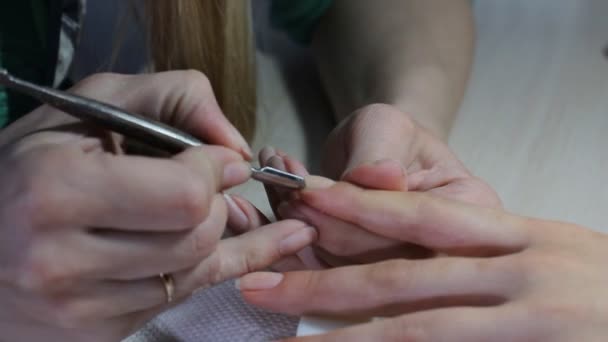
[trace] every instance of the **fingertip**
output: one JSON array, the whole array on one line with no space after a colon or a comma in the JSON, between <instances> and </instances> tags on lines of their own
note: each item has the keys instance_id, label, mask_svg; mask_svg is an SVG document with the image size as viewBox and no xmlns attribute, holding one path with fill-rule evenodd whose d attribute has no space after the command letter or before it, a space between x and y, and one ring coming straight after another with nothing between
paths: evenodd
<instances>
[{"instance_id":1,"label":"fingertip","mask_svg":"<svg viewBox=\"0 0 608 342\"><path fill-rule=\"evenodd\" d=\"M328 178L320 176L316 176L306 175L305 177L304 175L306 186L307 187L301 191L304 191L309 190L326 189L331 187L336 184L336 182Z\"/></svg>"},{"instance_id":2,"label":"fingertip","mask_svg":"<svg viewBox=\"0 0 608 342\"><path fill-rule=\"evenodd\" d=\"M236 288L241 292L252 291L260 291L269 290L274 288L278 286L284 279L284 275L280 273L270 272L256 272L254 273L247 274L238 279L235 283Z\"/></svg>"},{"instance_id":3,"label":"fingertip","mask_svg":"<svg viewBox=\"0 0 608 342\"><path fill-rule=\"evenodd\" d=\"M260 166L266 166L268 161L271 157L276 155L276 153L275 149L271 146L266 146L259 152L258 157Z\"/></svg>"}]
</instances>

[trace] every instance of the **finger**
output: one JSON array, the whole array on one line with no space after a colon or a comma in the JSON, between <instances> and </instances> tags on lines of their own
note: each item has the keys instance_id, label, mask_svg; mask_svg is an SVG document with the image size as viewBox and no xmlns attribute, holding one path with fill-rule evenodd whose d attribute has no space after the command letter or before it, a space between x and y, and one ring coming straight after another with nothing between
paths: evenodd
<instances>
[{"instance_id":1,"label":"finger","mask_svg":"<svg viewBox=\"0 0 608 342\"><path fill-rule=\"evenodd\" d=\"M221 156L227 149L210 146L188 150L172 159L163 159L105 154L88 154L72 146L65 146L43 154L38 173L52 175L55 181L31 190L41 192L32 196L39 204L34 203L36 214L46 224L85 226L132 230L159 231L171 231L189 229L203 221L207 214L211 198L224 186L247 178L250 172L248 164L240 160L233 161L235 155Z\"/></svg>"},{"instance_id":2,"label":"finger","mask_svg":"<svg viewBox=\"0 0 608 342\"><path fill-rule=\"evenodd\" d=\"M513 272L507 272L509 265L504 262L489 259L445 258L436 258L414 261L401 259L366 265L341 267L322 271L308 271L290 272L285 274L257 273L244 276L240 281L240 288L244 299L250 303L268 310L296 315L312 314L329 315L381 316L452 306L479 306L496 305L504 302L522 286L522 280L513 279Z\"/></svg>"},{"instance_id":3,"label":"finger","mask_svg":"<svg viewBox=\"0 0 608 342\"><path fill-rule=\"evenodd\" d=\"M224 194L229 211L227 227L233 232L237 234L241 234L270 223L269 219L258 209L255 206L245 199L235 194Z\"/></svg>"},{"instance_id":4,"label":"finger","mask_svg":"<svg viewBox=\"0 0 608 342\"><path fill-rule=\"evenodd\" d=\"M301 201L282 202L277 211L284 218L296 219L307 223L316 228L319 234L318 240L316 244L332 254L344 257L349 257L356 261L357 256L369 254L378 254L383 250L389 249L396 246L403 245L401 241L389 239L367 231L363 228L355 224L337 219L308 206Z\"/></svg>"},{"instance_id":5,"label":"finger","mask_svg":"<svg viewBox=\"0 0 608 342\"><path fill-rule=\"evenodd\" d=\"M309 244L314 238L314 230L300 222L294 221L286 221L280 224L272 224L257 231L223 241L214 254L193 268L171 274L175 288L174 299L177 302L189 296L195 291L200 290L251 271L262 269L284 256L289 255ZM99 317L109 317L149 310L157 310L162 307L166 309L167 299L163 283L158 274L144 278L128 281L104 281L88 287L84 291L76 290L76 300L72 301L78 310L86 311Z\"/></svg>"},{"instance_id":6,"label":"finger","mask_svg":"<svg viewBox=\"0 0 608 342\"><path fill-rule=\"evenodd\" d=\"M227 198L227 203L234 202L233 204L229 204L229 209L228 228L238 234L242 234L261 227L271 222L254 206L246 200L236 195L225 195ZM272 265L273 269L282 271L306 269L320 269L324 268L315 256L311 249L308 247L300 251L295 256L284 258ZM243 213L243 217L239 214L232 212L234 209L230 209L230 205L238 206Z\"/></svg>"},{"instance_id":7,"label":"finger","mask_svg":"<svg viewBox=\"0 0 608 342\"><path fill-rule=\"evenodd\" d=\"M298 160L286 154L282 156L282 157L286 167L286 170L291 173L304 177L309 175L309 173L305 166Z\"/></svg>"},{"instance_id":8,"label":"finger","mask_svg":"<svg viewBox=\"0 0 608 342\"><path fill-rule=\"evenodd\" d=\"M475 206L422 193L369 190L364 190L344 182L340 182L328 188L305 189L300 192L300 198L308 205L330 216L365 227L369 231L388 238L413 243L442 252L456 254L495 255L523 249L528 243L528 233L525 229L524 219L500 211Z\"/></svg>"},{"instance_id":9,"label":"finger","mask_svg":"<svg viewBox=\"0 0 608 342\"><path fill-rule=\"evenodd\" d=\"M78 246L74 246L74 253L82 268L82 276L93 279L131 280L153 276L162 273L171 273L195 266L211 254L215 249L224 231L227 218L227 210L221 195L216 195L212 201L209 214L203 222L193 229L184 232L168 233L139 233L114 231L110 232L90 233L85 236Z\"/></svg>"},{"instance_id":10,"label":"finger","mask_svg":"<svg viewBox=\"0 0 608 342\"><path fill-rule=\"evenodd\" d=\"M246 141L238 131L225 117L217 102L210 83L206 77L201 73L193 71L172 71L142 75L132 75L100 74L87 78L74 87L73 92L93 97L100 100L112 103L129 111L158 120L190 133L210 144L225 146L242 154L245 158L249 159L253 156Z\"/></svg>"},{"instance_id":11,"label":"finger","mask_svg":"<svg viewBox=\"0 0 608 342\"><path fill-rule=\"evenodd\" d=\"M353 114L350 133L350 155L344 169L346 173L360 165L368 164L387 159L393 159L407 166L414 155L410 151L413 147L410 142L416 141L415 135L417 131L413 121L403 113L391 106L380 104L373 104L360 109Z\"/></svg>"},{"instance_id":12,"label":"finger","mask_svg":"<svg viewBox=\"0 0 608 342\"><path fill-rule=\"evenodd\" d=\"M301 222L293 220L286 220L270 224L242 235L222 240L213 254L203 261L191 271L176 274L178 295L188 295L197 289L214 285L239 276L266 268L285 257L290 256L312 243L316 238L316 231L312 228Z\"/></svg>"},{"instance_id":13,"label":"finger","mask_svg":"<svg viewBox=\"0 0 608 342\"><path fill-rule=\"evenodd\" d=\"M541 332L542 328L535 326L531 317L521 314L514 314L510 308L458 308L442 309L401 316L396 318L377 320L371 322L337 330L322 335L293 338L283 341L361 341L365 340L384 341L459 341L535 341L552 340L547 333Z\"/></svg>"},{"instance_id":14,"label":"finger","mask_svg":"<svg viewBox=\"0 0 608 342\"><path fill-rule=\"evenodd\" d=\"M383 159L371 163L361 164L345 172L341 179L342 180L358 185L364 188L383 190L406 191L408 190L406 171L402 164L398 161L393 159Z\"/></svg>"}]
</instances>

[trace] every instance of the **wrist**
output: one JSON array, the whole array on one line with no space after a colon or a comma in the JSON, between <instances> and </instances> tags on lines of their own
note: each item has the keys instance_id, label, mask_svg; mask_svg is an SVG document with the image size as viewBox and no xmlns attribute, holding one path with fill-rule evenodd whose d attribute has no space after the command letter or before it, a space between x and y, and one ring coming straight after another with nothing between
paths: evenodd
<instances>
[{"instance_id":1,"label":"wrist","mask_svg":"<svg viewBox=\"0 0 608 342\"><path fill-rule=\"evenodd\" d=\"M392 77L388 75L377 75L377 82L367 82L370 86L368 91L362 91L357 99L351 97L349 105L334 106L338 112L338 118L344 119L353 111L370 104L379 103L390 105L411 118L419 125L425 128L441 140L446 141L456 113L462 98L462 90L456 88L443 71L436 67L428 66L414 69L407 72L395 72ZM395 75L405 75L406 77L395 78Z\"/></svg>"}]
</instances>

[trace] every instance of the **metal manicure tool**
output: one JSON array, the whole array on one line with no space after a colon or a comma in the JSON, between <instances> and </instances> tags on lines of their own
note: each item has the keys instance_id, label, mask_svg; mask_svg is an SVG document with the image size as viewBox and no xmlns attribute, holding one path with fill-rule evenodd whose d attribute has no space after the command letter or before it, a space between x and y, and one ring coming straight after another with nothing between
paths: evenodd
<instances>
[{"instance_id":1,"label":"metal manicure tool","mask_svg":"<svg viewBox=\"0 0 608 342\"><path fill-rule=\"evenodd\" d=\"M148 118L127 112L117 107L95 100L47 87L39 86L12 76L4 69L0 69L0 84L36 99L84 121L87 121L145 144L173 153L178 153L187 148L204 145L200 140L182 131ZM252 166L252 178L265 184L293 189L301 189L305 187L305 181L303 177L270 167L257 168Z\"/></svg>"}]
</instances>

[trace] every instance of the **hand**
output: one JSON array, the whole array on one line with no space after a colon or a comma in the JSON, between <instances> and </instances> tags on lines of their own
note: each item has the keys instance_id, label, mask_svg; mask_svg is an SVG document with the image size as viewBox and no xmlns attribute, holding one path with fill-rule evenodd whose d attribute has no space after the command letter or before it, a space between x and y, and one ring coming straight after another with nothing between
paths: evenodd
<instances>
[{"instance_id":1,"label":"hand","mask_svg":"<svg viewBox=\"0 0 608 342\"><path fill-rule=\"evenodd\" d=\"M137 76L102 75L91 78L76 87L74 91L177 126L217 146L194 148L167 159L117 155L107 132L86 125L46 106L41 107L0 133L0 164L3 170L0 185L0 328L3 338L10 340L119 340L168 306L159 273L172 274L176 286L174 298L178 301L189 296L194 291L251 271L261 269L309 244L314 238L314 230L297 221L286 221L268 226L241 236L220 241L227 219L227 210L222 190L245 181L249 176L249 164L242 159L248 155L242 138L223 116L216 103L208 83L202 75L190 72L172 72L160 74Z\"/></svg>"},{"instance_id":2,"label":"hand","mask_svg":"<svg viewBox=\"0 0 608 342\"><path fill-rule=\"evenodd\" d=\"M429 192L445 197L490 207L501 207L501 203L495 192L484 182L470 173L445 144L415 122L406 114L391 106L382 104L373 104L354 112L332 132L325 145L322 166L322 175L335 179L345 180L367 188L388 190ZM386 174L380 170L380 176L373 171L374 166L386 164L388 162L398 163L404 168L401 177L382 177ZM361 166L368 170L359 173Z\"/></svg>"},{"instance_id":3,"label":"hand","mask_svg":"<svg viewBox=\"0 0 608 342\"><path fill-rule=\"evenodd\" d=\"M412 241L444 255L436 258L421 260L398 259L367 265L343 267L324 271L302 271L283 274L255 273L243 277L239 284L243 297L249 302L269 310L291 314L352 315L382 316L387 318L317 336L298 339L304 341L385 340L442 341L600 341L608 334L608 302L605 289L608 278L605 265L608 260L608 236L571 224L519 217L503 211L475 206L426 194L364 190L348 184L340 183L326 189L314 190L318 205L334 217L372 227L380 234L404 241Z\"/></svg>"},{"instance_id":4,"label":"hand","mask_svg":"<svg viewBox=\"0 0 608 342\"><path fill-rule=\"evenodd\" d=\"M326 145L324 163L324 174L335 179L341 179L369 189L426 192L449 198L490 207L501 207L501 203L495 192L482 180L472 175L454 155L445 144L417 124L405 114L388 105L371 105L353 113L332 133ZM396 257L413 258L428 257L432 252L414 244L406 243L373 233L365 226L342 221L324 213L308 203L275 193L270 189L269 195L279 217L302 220L317 228L320 234L315 247L315 254L319 260L315 263L336 266L357 263L369 263ZM282 162L302 174L307 174L306 170L296 161ZM314 187L317 182L324 184L329 180L308 180L309 187ZM278 167L282 164L275 159L267 159ZM285 155L277 157L286 159Z\"/></svg>"}]
</instances>

